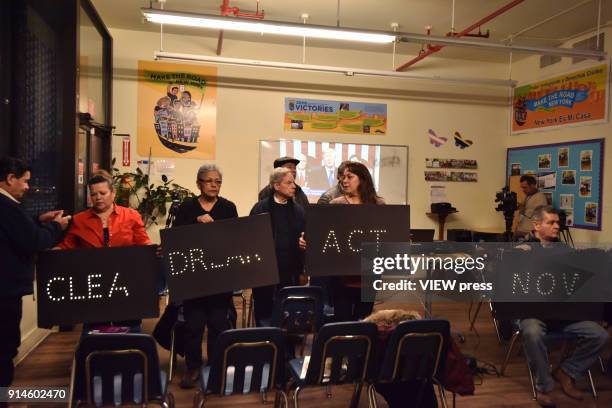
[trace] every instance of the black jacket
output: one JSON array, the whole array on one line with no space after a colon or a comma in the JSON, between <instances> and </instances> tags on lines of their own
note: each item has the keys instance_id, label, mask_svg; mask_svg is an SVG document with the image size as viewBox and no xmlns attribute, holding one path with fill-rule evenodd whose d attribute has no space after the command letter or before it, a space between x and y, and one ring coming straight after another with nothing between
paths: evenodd
<instances>
[{"instance_id":1,"label":"black jacket","mask_svg":"<svg viewBox=\"0 0 612 408\"><path fill-rule=\"evenodd\" d=\"M304 211L301 206L296 204L291 200L286 204L289 208L292 218L284 220L278 219L273 210L273 195L270 196L256 203L251 210L250 215L254 215L266 213L270 213L271 219L273 236L275 243L280 240L286 240L289 246L289 252L284 254L278 253L278 245L276 245L277 251L276 255L279 266L279 272L281 284L286 286L296 284L296 279L299 274L303 273L304 265L304 253L299 248L298 240L305 227L305 218ZM288 231L287 236L278 236L277 231L282 230ZM284 223L287 228L277 228L280 222Z\"/></svg>"},{"instance_id":2,"label":"black jacket","mask_svg":"<svg viewBox=\"0 0 612 408\"><path fill-rule=\"evenodd\" d=\"M0 194L0 297L19 297L33 293L32 280L33 282L35 256L37 252L52 247L63 240L63 232L59 224L55 222L41 224L25 212L19 204Z\"/></svg>"}]
</instances>

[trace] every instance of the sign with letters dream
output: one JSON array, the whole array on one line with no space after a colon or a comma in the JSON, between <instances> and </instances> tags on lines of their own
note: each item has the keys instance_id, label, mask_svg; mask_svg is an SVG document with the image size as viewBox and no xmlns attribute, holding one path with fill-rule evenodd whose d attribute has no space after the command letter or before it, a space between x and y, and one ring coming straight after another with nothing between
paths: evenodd
<instances>
[{"instance_id":1,"label":"sign with letters dream","mask_svg":"<svg viewBox=\"0 0 612 408\"><path fill-rule=\"evenodd\" d=\"M306 273L311 276L338 276L361 275L361 244L367 242L375 243L390 242L410 242L409 224L410 214L409 206L405 205L309 205L306 212L306 229L305 236L307 241L306 262Z\"/></svg>"},{"instance_id":2,"label":"sign with letters dream","mask_svg":"<svg viewBox=\"0 0 612 408\"><path fill-rule=\"evenodd\" d=\"M156 248L151 246L125 247L63 250L42 252L38 257L37 268L37 294L38 326L44 328L56 325L70 325L84 322L93 323L159 317L158 291L161 269L160 261L155 254Z\"/></svg>"},{"instance_id":3,"label":"sign with letters dream","mask_svg":"<svg viewBox=\"0 0 612 408\"><path fill-rule=\"evenodd\" d=\"M221 220L209 223L188 225L160 231L169 290L172 301L179 301L228 292L235 290L277 284L279 279L269 214Z\"/></svg>"}]
</instances>

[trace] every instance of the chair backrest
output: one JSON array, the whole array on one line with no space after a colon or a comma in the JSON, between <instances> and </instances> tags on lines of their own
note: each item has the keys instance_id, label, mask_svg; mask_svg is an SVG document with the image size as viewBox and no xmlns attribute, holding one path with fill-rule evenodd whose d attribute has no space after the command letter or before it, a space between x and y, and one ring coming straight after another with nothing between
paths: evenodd
<instances>
[{"instance_id":1,"label":"chair backrest","mask_svg":"<svg viewBox=\"0 0 612 408\"><path fill-rule=\"evenodd\" d=\"M282 288L278 294L275 303L272 320L272 326L281 328L285 333L292 334L299 334L316 333L323 323L324 311L323 291L321 287L315 286L291 286Z\"/></svg>"},{"instance_id":2,"label":"chair backrest","mask_svg":"<svg viewBox=\"0 0 612 408\"><path fill-rule=\"evenodd\" d=\"M430 379L442 370L446 356L450 334L450 323L445 320L413 320L400 323L393 331L388 340L379 372L379 382L398 382Z\"/></svg>"},{"instance_id":3,"label":"chair backrest","mask_svg":"<svg viewBox=\"0 0 612 408\"><path fill-rule=\"evenodd\" d=\"M146 403L151 400L159 400L163 398L159 361L155 341L152 336L144 334L94 334L83 337L76 350L74 359L72 387L73 391L72 397L73 401L85 401L89 404L102 405L135 404Z\"/></svg>"},{"instance_id":4,"label":"chair backrest","mask_svg":"<svg viewBox=\"0 0 612 408\"><path fill-rule=\"evenodd\" d=\"M377 341L377 325L370 322L341 322L326 324L319 330L314 341L305 379L308 384L318 385L327 384L343 384L361 382L371 377L374 358L374 351Z\"/></svg>"},{"instance_id":5,"label":"chair backrest","mask_svg":"<svg viewBox=\"0 0 612 408\"><path fill-rule=\"evenodd\" d=\"M410 232L410 238L411 242L432 242L434 238L435 230L433 229L412 229L411 227Z\"/></svg>"},{"instance_id":6,"label":"chair backrest","mask_svg":"<svg viewBox=\"0 0 612 408\"><path fill-rule=\"evenodd\" d=\"M285 354L283 333L279 328L265 327L263 328L245 328L228 330L220 334L216 341L211 362L211 367L206 392L226 395L268 391L278 386L285 386Z\"/></svg>"}]
</instances>

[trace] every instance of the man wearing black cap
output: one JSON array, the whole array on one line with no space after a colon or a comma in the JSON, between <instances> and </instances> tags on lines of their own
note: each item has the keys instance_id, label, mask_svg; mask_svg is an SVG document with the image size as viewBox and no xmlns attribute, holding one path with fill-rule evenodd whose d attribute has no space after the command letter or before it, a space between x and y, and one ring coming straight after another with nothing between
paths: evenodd
<instances>
[{"instance_id":1,"label":"man wearing black cap","mask_svg":"<svg viewBox=\"0 0 612 408\"><path fill-rule=\"evenodd\" d=\"M284 167L289 169L293 174L295 180L296 174L296 167L301 161L292 157L285 156L276 159L273 164L274 164L274 168ZM309 203L307 197L299 185L296 184L296 189L294 201L300 205L304 210ZM271 187L268 185L260 191L258 195L258 199L261 200L270 196L271 192Z\"/></svg>"}]
</instances>

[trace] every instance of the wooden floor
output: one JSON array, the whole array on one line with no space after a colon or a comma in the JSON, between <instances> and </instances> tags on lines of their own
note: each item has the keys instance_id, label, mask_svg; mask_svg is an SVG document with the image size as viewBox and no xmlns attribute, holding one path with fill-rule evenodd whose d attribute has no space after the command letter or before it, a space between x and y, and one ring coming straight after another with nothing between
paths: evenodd
<instances>
[{"instance_id":1,"label":"wooden floor","mask_svg":"<svg viewBox=\"0 0 612 408\"><path fill-rule=\"evenodd\" d=\"M80 334L79 326L73 332L53 333L17 367L14 386L36 385L41 386L68 386L70 377L71 359ZM506 407L538 407L531 399L530 388L523 354L514 353L505 376L485 375L477 380L475 396L457 398L456 406L465 408ZM453 332L464 333L466 341L461 346L464 354L477 357L481 361L495 365L499 370L505 354L506 344L499 345L488 310L483 309L476 323L477 333L468 331L469 325L467 303L435 303L433 313L435 317L448 319L451 323ZM594 400L589 392L583 402L577 402L565 397L557 387L554 394L559 407L612 407L612 377L602 374L599 367L593 367L593 372L598 392L598 399ZM300 407L346 407L350 398L352 387L341 386L332 388L332 398L328 399L323 388L307 388L300 395ZM236 397L212 397L207 400L206 406L215 407L260 407L261 403L259 396L240 396ZM190 407L193 400L194 390L181 390L178 385L183 369L183 361L179 358L179 368L169 389L174 393L177 407ZM415 309L414 305L398 303L383 303L375 307L378 309L400 308ZM160 363L167 367L169 353L159 347ZM156 321L148 320L144 322L144 331L150 334ZM367 407L367 397L362 393L360 407ZM582 381L578 384L586 393L588 389L587 381ZM378 398L379 407L387 407L383 400ZM556 361L557 355L553 353L551 361Z\"/></svg>"}]
</instances>

